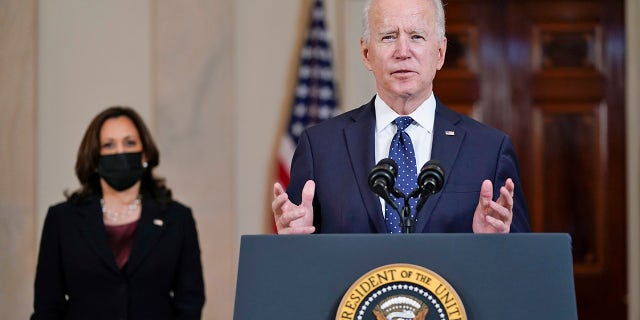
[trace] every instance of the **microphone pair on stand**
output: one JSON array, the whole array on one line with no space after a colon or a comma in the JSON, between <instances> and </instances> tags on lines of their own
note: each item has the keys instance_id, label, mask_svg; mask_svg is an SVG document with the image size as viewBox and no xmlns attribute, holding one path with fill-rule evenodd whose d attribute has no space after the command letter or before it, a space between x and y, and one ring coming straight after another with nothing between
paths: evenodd
<instances>
[{"instance_id":1,"label":"microphone pair on stand","mask_svg":"<svg viewBox=\"0 0 640 320\"><path fill-rule=\"evenodd\" d=\"M444 183L444 171L437 160L429 160L421 169L417 179L418 188L407 195L395 188L395 182L398 172L398 168L396 162L388 157L379 161L377 165L370 172L368 181L370 189L396 210L400 215L403 233L412 233L413 223L411 218L410 211L409 199L420 196L416 208L416 218L419 211L431 195L440 191ZM405 201L401 211L391 196L392 195Z\"/></svg>"}]
</instances>

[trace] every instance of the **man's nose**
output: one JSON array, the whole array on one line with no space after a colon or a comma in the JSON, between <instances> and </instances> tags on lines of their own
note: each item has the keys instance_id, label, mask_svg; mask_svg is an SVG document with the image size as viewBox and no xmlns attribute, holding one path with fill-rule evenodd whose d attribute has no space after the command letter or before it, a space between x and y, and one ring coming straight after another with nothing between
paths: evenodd
<instances>
[{"instance_id":1,"label":"man's nose","mask_svg":"<svg viewBox=\"0 0 640 320\"><path fill-rule=\"evenodd\" d=\"M400 58L403 59L409 57L410 53L410 45L409 41L410 40L405 37L399 37L396 42L396 48L395 52L396 58Z\"/></svg>"}]
</instances>

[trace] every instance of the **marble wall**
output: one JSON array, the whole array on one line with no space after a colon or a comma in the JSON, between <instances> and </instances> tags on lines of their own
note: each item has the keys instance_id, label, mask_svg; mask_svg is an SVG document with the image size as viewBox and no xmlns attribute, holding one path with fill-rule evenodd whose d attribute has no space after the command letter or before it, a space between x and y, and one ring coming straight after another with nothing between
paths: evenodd
<instances>
[{"instance_id":1,"label":"marble wall","mask_svg":"<svg viewBox=\"0 0 640 320\"><path fill-rule=\"evenodd\" d=\"M311 0L188 0L180 2L165 0L87 2L83 0L2 0L0 4L0 284L0 308L4 319L27 319L32 307L34 270L41 225L48 205L63 200L62 190L76 188L73 165L80 137L91 117L101 109L111 104L126 104L137 108L151 127L161 151L161 164L157 173L166 178L177 199L192 207L198 223L207 290L204 319L232 319L238 250L240 235L270 232L271 185L274 180L274 158L277 139L286 119L295 79L295 68L306 22L306 12ZM344 109L352 108L370 98L373 85L358 56L361 0L327 0L328 24L333 40L337 80ZM640 65L640 39L631 33L628 37L628 109L630 272L630 320L640 318L640 255L636 252L640 244L640 203L637 196L640 191L640 148L638 144L640 113L635 106L639 105ZM640 7L637 0L627 0L628 30L638 30Z\"/></svg>"}]
</instances>

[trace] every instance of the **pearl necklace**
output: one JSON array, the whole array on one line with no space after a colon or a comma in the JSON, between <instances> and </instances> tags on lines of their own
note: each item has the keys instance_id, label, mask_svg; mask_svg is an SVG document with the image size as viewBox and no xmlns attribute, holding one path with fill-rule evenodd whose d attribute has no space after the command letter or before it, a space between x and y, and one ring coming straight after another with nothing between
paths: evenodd
<instances>
[{"instance_id":1,"label":"pearl necklace","mask_svg":"<svg viewBox=\"0 0 640 320\"><path fill-rule=\"evenodd\" d=\"M100 199L101 209L102 209L103 217L108 221L114 223L118 223L122 221L125 221L131 218L136 212L139 209L141 201L141 196L138 196L134 201L134 202L128 205L126 211L122 212L118 212L109 210L106 206L105 202L103 198Z\"/></svg>"}]
</instances>

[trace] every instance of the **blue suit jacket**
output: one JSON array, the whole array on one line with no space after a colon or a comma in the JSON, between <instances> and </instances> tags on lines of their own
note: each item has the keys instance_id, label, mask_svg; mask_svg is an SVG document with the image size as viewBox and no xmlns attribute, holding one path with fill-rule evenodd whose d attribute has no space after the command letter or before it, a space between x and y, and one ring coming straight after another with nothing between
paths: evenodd
<instances>
[{"instance_id":1,"label":"blue suit jacket","mask_svg":"<svg viewBox=\"0 0 640 320\"><path fill-rule=\"evenodd\" d=\"M368 175L375 164L375 121L374 98L369 103L319 124L306 130L301 136L292 161L291 178L287 192L291 201L297 204L301 203L301 192L306 180L313 179L316 184L314 203L314 224L318 233L387 233L379 197L371 191L368 185ZM472 218L478 202L482 181L489 178L494 184L494 201L507 178L512 178L515 184L512 232L523 232L530 231L527 208L520 180L518 162L510 139L506 134L449 109L436 99L436 108L431 159L440 161L445 173L445 182L441 191L430 197L418 213L414 232L472 232ZM447 130L456 133L446 135Z\"/></svg>"}]
</instances>

